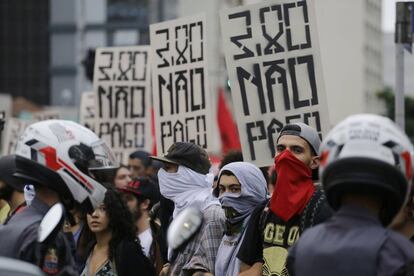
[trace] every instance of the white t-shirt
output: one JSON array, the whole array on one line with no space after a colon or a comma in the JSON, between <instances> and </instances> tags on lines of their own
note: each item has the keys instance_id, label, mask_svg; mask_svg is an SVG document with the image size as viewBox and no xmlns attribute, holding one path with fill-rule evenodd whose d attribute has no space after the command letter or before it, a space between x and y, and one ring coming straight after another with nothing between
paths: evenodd
<instances>
[{"instance_id":1,"label":"white t-shirt","mask_svg":"<svg viewBox=\"0 0 414 276\"><path fill-rule=\"evenodd\" d=\"M151 244L152 244L153 239L150 228L149 228L140 234L138 236L140 240L141 246L143 249L144 255L147 257L149 257Z\"/></svg>"}]
</instances>

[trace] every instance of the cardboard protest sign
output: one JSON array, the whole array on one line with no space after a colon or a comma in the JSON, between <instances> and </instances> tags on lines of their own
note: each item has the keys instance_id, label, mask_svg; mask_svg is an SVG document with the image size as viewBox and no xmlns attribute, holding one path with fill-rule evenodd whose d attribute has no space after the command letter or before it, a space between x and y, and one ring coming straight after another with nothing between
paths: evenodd
<instances>
[{"instance_id":1,"label":"cardboard protest sign","mask_svg":"<svg viewBox=\"0 0 414 276\"><path fill-rule=\"evenodd\" d=\"M57 112L52 110L44 110L41 111L30 113L32 119L28 119L12 118L7 119L4 131L4 140L2 146L3 150L2 151L4 155L14 154L16 145L20 137L28 126L33 123L45 120L54 119L60 119L61 115Z\"/></svg>"},{"instance_id":2,"label":"cardboard protest sign","mask_svg":"<svg viewBox=\"0 0 414 276\"><path fill-rule=\"evenodd\" d=\"M277 137L283 125L293 122L303 122L315 128L321 136L327 131L329 121L326 97L323 81L313 1L293 0L273 0L254 5L237 7L232 9L221 11L220 15L226 61L234 105L243 152L244 160L251 162L259 166L267 166L273 164Z\"/></svg>"},{"instance_id":3,"label":"cardboard protest sign","mask_svg":"<svg viewBox=\"0 0 414 276\"><path fill-rule=\"evenodd\" d=\"M34 112L32 114L32 121L35 122L46 120L59 119L61 118L61 114L58 112L54 110L42 110L44 111Z\"/></svg>"},{"instance_id":4,"label":"cardboard protest sign","mask_svg":"<svg viewBox=\"0 0 414 276\"><path fill-rule=\"evenodd\" d=\"M115 47L101 48L97 49L96 54L94 76L94 88L96 108L95 111L95 133L100 137L105 140L108 145L114 152L119 161L126 162L130 153L137 150L142 150L151 151L150 100L150 50L149 46L134 46L132 47Z\"/></svg>"},{"instance_id":5,"label":"cardboard protest sign","mask_svg":"<svg viewBox=\"0 0 414 276\"><path fill-rule=\"evenodd\" d=\"M2 133L2 132L4 128L5 122L7 117L6 115L6 111L0 111L0 134L3 134ZM0 141L3 140L1 139L2 135L1 135L0 136Z\"/></svg>"},{"instance_id":6,"label":"cardboard protest sign","mask_svg":"<svg viewBox=\"0 0 414 276\"><path fill-rule=\"evenodd\" d=\"M4 139L3 144L3 155L7 155L14 154L17 142L18 142L19 138L23 133L24 131L33 121L26 120L15 118L9 118L6 123Z\"/></svg>"},{"instance_id":7,"label":"cardboard protest sign","mask_svg":"<svg viewBox=\"0 0 414 276\"><path fill-rule=\"evenodd\" d=\"M11 117L12 109L12 97L8 94L0 94L0 146L3 143L5 135L5 130L4 130L7 119Z\"/></svg>"},{"instance_id":8,"label":"cardboard protest sign","mask_svg":"<svg viewBox=\"0 0 414 276\"><path fill-rule=\"evenodd\" d=\"M155 127L157 150L158 154L164 154L172 143L179 141L192 142L208 150L212 142L212 130L211 125L212 119L211 98L208 94L209 92L206 53L206 23L204 15L199 15L150 25L150 37L152 53L152 69L153 99L155 115Z\"/></svg>"},{"instance_id":9,"label":"cardboard protest sign","mask_svg":"<svg viewBox=\"0 0 414 276\"><path fill-rule=\"evenodd\" d=\"M81 94L80 109L79 120L80 124L92 130L93 131L95 131L95 93L93 92L84 92Z\"/></svg>"},{"instance_id":10,"label":"cardboard protest sign","mask_svg":"<svg viewBox=\"0 0 414 276\"><path fill-rule=\"evenodd\" d=\"M12 102L12 98L10 95L6 94L0 94L0 118L2 118L2 119L11 117Z\"/></svg>"}]
</instances>

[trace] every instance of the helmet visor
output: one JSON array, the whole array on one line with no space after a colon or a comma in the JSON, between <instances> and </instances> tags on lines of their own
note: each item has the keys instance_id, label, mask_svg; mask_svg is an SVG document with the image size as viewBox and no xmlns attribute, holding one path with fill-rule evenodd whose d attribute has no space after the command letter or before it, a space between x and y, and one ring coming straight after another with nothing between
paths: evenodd
<instances>
[{"instance_id":1,"label":"helmet visor","mask_svg":"<svg viewBox=\"0 0 414 276\"><path fill-rule=\"evenodd\" d=\"M97 141L91 145L91 148L94 154L95 158L89 161L89 165L88 169L91 170L112 169L120 167L118 162L115 158L112 152L106 144L102 141Z\"/></svg>"},{"instance_id":2,"label":"helmet visor","mask_svg":"<svg viewBox=\"0 0 414 276\"><path fill-rule=\"evenodd\" d=\"M115 158L112 152L106 144L102 141L98 141L98 142L91 145L95 158L95 159L89 161L89 165L88 169L95 179L102 184L107 183L112 183L115 176L116 171L119 167L119 163Z\"/></svg>"},{"instance_id":3,"label":"helmet visor","mask_svg":"<svg viewBox=\"0 0 414 276\"><path fill-rule=\"evenodd\" d=\"M117 161L108 146L102 141L98 141L89 146L84 144L76 145L72 146L69 150L69 156L73 161L77 168L85 174L89 175L96 179L99 183L107 182L111 182L111 178L116 170L119 166Z\"/></svg>"}]
</instances>

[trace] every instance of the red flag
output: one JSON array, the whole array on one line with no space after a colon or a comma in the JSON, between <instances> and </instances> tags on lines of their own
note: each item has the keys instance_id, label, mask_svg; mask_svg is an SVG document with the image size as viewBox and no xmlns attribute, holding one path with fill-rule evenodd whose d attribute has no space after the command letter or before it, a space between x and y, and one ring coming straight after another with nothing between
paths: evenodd
<instances>
[{"instance_id":1,"label":"red flag","mask_svg":"<svg viewBox=\"0 0 414 276\"><path fill-rule=\"evenodd\" d=\"M227 105L223 89L219 87L218 96L218 100L217 117L220 133L222 144L222 148L223 154L230 150L240 150L241 146L238 134L237 126L229 109Z\"/></svg>"}]
</instances>

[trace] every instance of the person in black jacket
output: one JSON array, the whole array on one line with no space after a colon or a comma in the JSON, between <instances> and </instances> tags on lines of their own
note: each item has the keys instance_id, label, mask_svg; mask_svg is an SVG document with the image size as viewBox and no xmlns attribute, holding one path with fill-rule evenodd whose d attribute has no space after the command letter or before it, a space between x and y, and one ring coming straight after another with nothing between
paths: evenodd
<instances>
[{"instance_id":1,"label":"person in black jacket","mask_svg":"<svg viewBox=\"0 0 414 276\"><path fill-rule=\"evenodd\" d=\"M128 208L123 200L121 195L115 190L108 188L103 204L97 208L90 214L87 215L87 220L88 228L95 234L95 238L90 247L90 253L83 271L80 275L116 275L120 276L141 275L155 275L154 269L151 264L142 251L139 241L135 236L136 231Z\"/></svg>"},{"instance_id":2,"label":"person in black jacket","mask_svg":"<svg viewBox=\"0 0 414 276\"><path fill-rule=\"evenodd\" d=\"M315 275L321 276L376 275L414 275L414 246L403 236L387 227L402 207L406 205L408 195L413 177L413 147L407 135L393 122L388 118L372 114L357 114L349 117L333 128L324 139L320 148L321 162L319 169L322 184L329 204L336 211L330 219L304 232L296 244L290 250L286 261L290 276Z\"/></svg>"}]
</instances>

